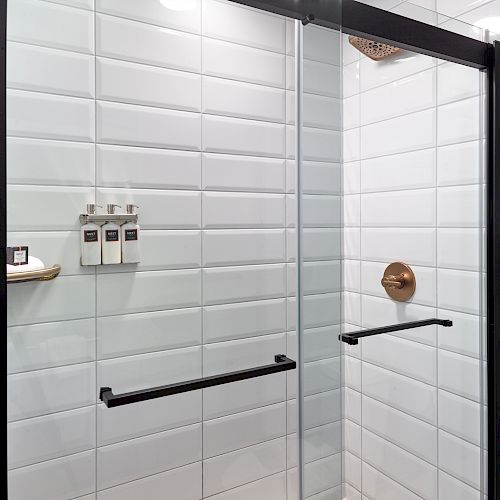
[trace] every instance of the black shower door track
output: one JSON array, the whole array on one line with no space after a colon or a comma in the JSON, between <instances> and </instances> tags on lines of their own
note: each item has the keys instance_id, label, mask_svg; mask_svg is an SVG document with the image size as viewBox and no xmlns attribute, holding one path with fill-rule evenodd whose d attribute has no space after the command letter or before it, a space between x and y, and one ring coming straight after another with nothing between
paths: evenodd
<instances>
[{"instance_id":1,"label":"black shower door track","mask_svg":"<svg viewBox=\"0 0 500 500\"><path fill-rule=\"evenodd\" d=\"M487 197L487 341L488 363L487 367L488 391L488 488L490 500L500 500L500 135L500 43L488 44L417 21L351 0L230 0L237 3L301 20L314 16L314 23L328 28L340 30L344 33L367 37L373 40L390 44L404 49L475 68L486 72L488 76L488 96ZM6 270L7 221L6 156L6 77L7 0L0 0L0 90L3 97L0 101L0 267ZM3 372L7 374L7 345L5 341L7 329L7 286L5 272L0 279L0 316L5 337L0 346ZM3 436L4 498L8 498L7 471L7 426L5 421ZM6 420L7 380L5 376L2 389Z\"/></svg>"},{"instance_id":2,"label":"black shower door track","mask_svg":"<svg viewBox=\"0 0 500 500\"><path fill-rule=\"evenodd\" d=\"M488 451L488 477L487 488L490 500L500 500L500 42L486 43L352 0L230 0L237 3L300 20L305 24L310 22L328 28L340 30L344 33L368 38L418 53L478 69L487 73L487 157L486 161L487 195L487 268L486 287L487 319Z\"/></svg>"}]
</instances>

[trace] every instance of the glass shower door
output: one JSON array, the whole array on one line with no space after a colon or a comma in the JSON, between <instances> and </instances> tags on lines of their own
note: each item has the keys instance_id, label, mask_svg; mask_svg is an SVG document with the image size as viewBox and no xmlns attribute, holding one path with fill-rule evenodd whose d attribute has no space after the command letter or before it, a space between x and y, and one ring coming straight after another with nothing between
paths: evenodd
<instances>
[{"instance_id":1,"label":"glass shower door","mask_svg":"<svg viewBox=\"0 0 500 500\"><path fill-rule=\"evenodd\" d=\"M342 498L349 500L426 499L485 498L485 383L483 379L485 361L483 287L484 265L483 76L476 70L404 50L377 62L354 48L347 35L343 35L343 104L342 204L342 208L326 207L314 214L333 218L340 228L342 244L341 326L345 342L339 348L333 330L328 338L330 349L337 349L341 356L342 430ZM302 201L304 222L303 245L307 245L307 218L312 196L306 190L307 161L306 80L315 73L304 62ZM302 333L304 378L303 411L306 415L308 385L319 381L308 367L307 325ZM308 283L308 261L305 249L302 260L304 318L308 307L308 287L322 286L325 271ZM321 489L321 480L312 471L304 453L306 497L319 490L308 490L308 480ZM337 498L335 490L328 490L315 498ZM306 47L308 25L304 29L304 51ZM324 311L336 310L332 302ZM314 319L320 318L320 310L315 310ZM306 430L303 449L307 449Z\"/></svg>"}]
</instances>

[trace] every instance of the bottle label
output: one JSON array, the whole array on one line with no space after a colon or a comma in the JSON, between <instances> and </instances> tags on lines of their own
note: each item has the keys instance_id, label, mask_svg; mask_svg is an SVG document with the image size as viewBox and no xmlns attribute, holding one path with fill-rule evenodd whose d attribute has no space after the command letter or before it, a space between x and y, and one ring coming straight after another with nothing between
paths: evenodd
<instances>
[{"instance_id":1,"label":"bottle label","mask_svg":"<svg viewBox=\"0 0 500 500\"><path fill-rule=\"evenodd\" d=\"M124 234L125 238L125 241L136 241L138 238L138 233L137 229L126 229Z\"/></svg>"},{"instance_id":2,"label":"bottle label","mask_svg":"<svg viewBox=\"0 0 500 500\"><path fill-rule=\"evenodd\" d=\"M98 231L96 230L84 230L84 242L98 242Z\"/></svg>"},{"instance_id":3,"label":"bottle label","mask_svg":"<svg viewBox=\"0 0 500 500\"><path fill-rule=\"evenodd\" d=\"M118 242L119 240L119 231L117 230L105 230L105 240L108 242Z\"/></svg>"}]
</instances>

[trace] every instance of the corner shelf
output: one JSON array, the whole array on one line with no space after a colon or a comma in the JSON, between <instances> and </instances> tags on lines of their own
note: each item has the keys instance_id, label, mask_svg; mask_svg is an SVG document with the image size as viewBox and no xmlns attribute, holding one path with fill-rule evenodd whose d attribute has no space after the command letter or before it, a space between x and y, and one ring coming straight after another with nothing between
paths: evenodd
<instances>
[{"instance_id":1,"label":"corner shelf","mask_svg":"<svg viewBox=\"0 0 500 500\"><path fill-rule=\"evenodd\" d=\"M59 274L61 270L61 265L56 264L51 267L33 271L29 271L12 273L7 273L7 284L27 282L36 281L47 281L55 279Z\"/></svg>"}]
</instances>

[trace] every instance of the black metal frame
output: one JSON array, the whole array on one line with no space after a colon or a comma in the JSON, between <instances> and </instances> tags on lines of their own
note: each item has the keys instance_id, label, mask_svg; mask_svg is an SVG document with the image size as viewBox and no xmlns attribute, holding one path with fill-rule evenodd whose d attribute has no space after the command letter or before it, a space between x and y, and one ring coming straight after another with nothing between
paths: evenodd
<instances>
[{"instance_id":1,"label":"black metal frame","mask_svg":"<svg viewBox=\"0 0 500 500\"><path fill-rule=\"evenodd\" d=\"M481 42L362 4L351 0L231 0L238 3L298 19L314 16L314 23L330 28L341 29L345 33L368 37L372 39L431 56L488 71L489 90L488 123L489 138L488 147L488 236L487 253L488 273L487 277L488 331L488 422L489 426L488 487L490 500L500 500L500 137L500 51L499 44L492 45ZM5 270L6 226L6 108L5 100L6 90L6 44L7 0L0 0L0 26L1 36L0 67L0 91L2 95L0 107L0 157L2 165L0 169L0 264ZM6 278L3 274L0 283L0 312L5 334L7 327L7 293ZM2 461L5 467L5 486L3 490L7 499L7 435L5 426L4 433L4 455ZM6 373L7 359L6 343L2 342L4 372ZM7 396L6 380L4 380L4 402Z\"/></svg>"},{"instance_id":2,"label":"black metal frame","mask_svg":"<svg viewBox=\"0 0 500 500\"><path fill-rule=\"evenodd\" d=\"M284 355L275 355L275 363L243 370L176 383L152 388L115 395L110 387L101 387L99 397L108 408L130 404L187 392L202 389L249 379L291 370L296 369L296 362Z\"/></svg>"},{"instance_id":3,"label":"black metal frame","mask_svg":"<svg viewBox=\"0 0 500 500\"><path fill-rule=\"evenodd\" d=\"M403 323L392 325L388 325L381 327L340 334L338 337L341 341L350 345L357 345L359 338L367 337L382 334L427 326L434 325L439 325L445 327L449 327L453 326L453 322L450 320L446 320L434 318L430 319Z\"/></svg>"}]
</instances>

